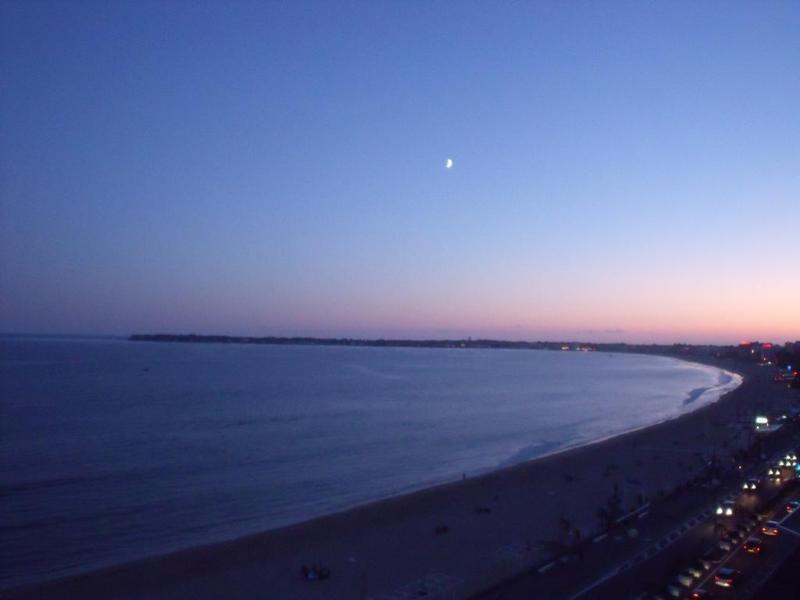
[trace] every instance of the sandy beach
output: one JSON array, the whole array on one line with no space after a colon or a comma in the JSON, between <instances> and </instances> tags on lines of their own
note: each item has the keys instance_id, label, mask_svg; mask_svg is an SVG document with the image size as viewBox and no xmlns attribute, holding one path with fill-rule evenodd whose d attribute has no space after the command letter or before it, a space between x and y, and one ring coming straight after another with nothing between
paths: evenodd
<instances>
[{"instance_id":1,"label":"sandy beach","mask_svg":"<svg viewBox=\"0 0 800 600\"><path fill-rule=\"evenodd\" d=\"M562 551L574 540L599 533L603 528L598 512L617 489L623 513L661 497L702 472L711 457L730 465L732 453L750 444L753 436L738 423L747 424L756 409L780 410L797 397L773 383L765 369L733 362L709 360L703 362L743 374L744 384L720 400L674 420L488 474L359 507L289 527L24 588L2 594L10 598L141 598L261 597L276 598L411 598L425 590L429 597L466 597ZM305 581L301 576L301 565L321 564L330 569L331 577L324 581Z\"/></svg>"}]
</instances>

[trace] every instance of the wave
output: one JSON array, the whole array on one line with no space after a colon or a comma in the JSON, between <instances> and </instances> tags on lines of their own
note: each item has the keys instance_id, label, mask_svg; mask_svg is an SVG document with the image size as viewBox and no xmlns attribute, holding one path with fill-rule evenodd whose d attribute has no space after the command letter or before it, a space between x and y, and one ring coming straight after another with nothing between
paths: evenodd
<instances>
[{"instance_id":1,"label":"wave","mask_svg":"<svg viewBox=\"0 0 800 600\"><path fill-rule=\"evenodd\" d=\"M694 402L704 394L704 393L713 388L713 385L708 387L703 387L694 389L689 392L687 398L683 402L684 406L688 405Z\"/></svg>"}]
</instances>

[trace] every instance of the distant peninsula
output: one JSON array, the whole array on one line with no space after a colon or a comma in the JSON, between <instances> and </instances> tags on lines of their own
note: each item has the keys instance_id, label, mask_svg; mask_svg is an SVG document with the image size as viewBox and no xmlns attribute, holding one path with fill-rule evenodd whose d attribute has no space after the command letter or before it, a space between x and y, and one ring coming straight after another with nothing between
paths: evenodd
<instances>
[{"instance_id":1,"label":"distant peninsula","mask_svg":"<svg viewBox=\"0 0 800 600\"><path fill-rule=\"evenodd\" d=\"M571 341L516 341L485 339L431 339L425 340L403 339L375 339L265 336L261 337L183 334L137 334L129 336L131 341L155 342L237 344L338 346L432 348L512 349L578 351L629 352L654 354L724 356L733 349L729 346L674 344L656 344L598 343Z\"/></svg>"}]
</instances>

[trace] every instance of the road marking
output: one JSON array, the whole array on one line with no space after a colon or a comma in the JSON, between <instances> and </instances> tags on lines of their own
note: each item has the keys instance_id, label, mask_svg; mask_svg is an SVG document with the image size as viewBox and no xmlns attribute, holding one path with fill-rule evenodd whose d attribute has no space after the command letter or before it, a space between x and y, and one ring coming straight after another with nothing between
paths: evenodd
<instances>
[{"instance_id":1,"label":"road marking","mask_svg":"<svg viewBox=\"0 0 800 600\"><path fill-rule=\"evenodd\" d=\"M646 511L651 505L650 503L646 503L638 508L620 517L616 521L616 523L620 523L625 520L643 511Z\"/></svg>"},{"instance_id":2,"label":"road marking","mask_svg":"<svg viewBox=\"0 0 800 600\"><path fill-rule=\"evenodd\" d=\"M609 534L605 533L594 538L593 543L597 543L608 537L608 535Z\"/></svg>"},{"instance_id":3,"label":"road marking","mask_svg":"<svg viewBox=\"0 0 800 600\"><path fill-rule=\"evenodd\" d=\"M800 532L797 531L788 527L781 525L780 528L783 531L787 532L796 536L800 537Z\"/></svg>"},{"instance_id":4,"label":"road marking","mask_svg":"<svg viewBox=\"0 0 800 600\"><path fill-rule=\"evenodd\" d=\"M630 560L624 562L596 580L585 588L570 597L570 600L574 600L582 596L611 578L630 567L633 564L641 561L637 559L646 555L648 558L658 554L659 550L662 550L681 537L679 530L673 530L658 542Z\"/></svg>"},{"instance_id":5,"label":"road marking","mask_svg":"<svg viewBox=\"0 0 800 600\"><path fill-rule=\"evenodd\" d=\"M574 600L578 598L616 575L620 572L621 568L618 567L613 569L594 582L584 589L570 597L570 600Z\"/></svg>"},{"instance_id":6,"label":"road marking","mask_svg":"<svg viewBox=\"0 0 800 600\"><path fill-rule=\"evenodd\" d=\"M642 519L648 515L649 513L649 511L646 511L642 513L638 516L638 519Z\"/></svg>"},{"instance_id":7,"label":"road marking","mask_svg":"<svg viewBox=\"0 0 800 600\"><path fill-rule=\"evenodd\" d=\"M729 554L725 560L721 561L716 567L712 569L706 577L694 586L695 589L703 586L711 577L715 575L717 571L730 561L737 552L742 548L744 543L747 540L742 540Z\"/></svg>"},{"instance_id":8,"label":"road marking","mask_svg":"<svg viewBox=\"0 0 800 600\"><path fill-rule=\"evenodd\" d=\"M713 569L709 573L705 578L695 585L695 589L702 586L721 568L730 561L733 557L743 546L746 539L740 542L724 561L722 561ZM791 516L791 513L783 517L779 522L780 528L796 535L800 536L800 533L782 525L783 522Z\"/></svg>"},{"instance_id":9,"label":"road marking","mask_svg":"<svg viewBox=\"0 0 800 600\"><path fill-rule=\"evenodd\" d=\"M541 567L537 570L540 573L544 573L551 569L551 568L555 566L555 562L551 562Z\"/></svg>"}]
</instances>

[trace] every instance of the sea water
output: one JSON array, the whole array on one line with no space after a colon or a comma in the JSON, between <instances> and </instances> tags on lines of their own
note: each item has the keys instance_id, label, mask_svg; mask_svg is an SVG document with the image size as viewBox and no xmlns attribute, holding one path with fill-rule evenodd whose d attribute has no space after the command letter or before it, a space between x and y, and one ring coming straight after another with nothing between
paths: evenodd
<instances>
[{"instance_id":1,"label":"sea water","mask_svg":"<svg viewBox=\"0 0 800 600\"><path fill-rule=\"evenodd\" d=\"M0 340L0 588L47 579L287 525L347 507L494 469L675 417L713 401L740 383L739 376L717 369L663 357L592 352L159 343L110 340L12 338Z\"/></svg>"}]
</instances>

